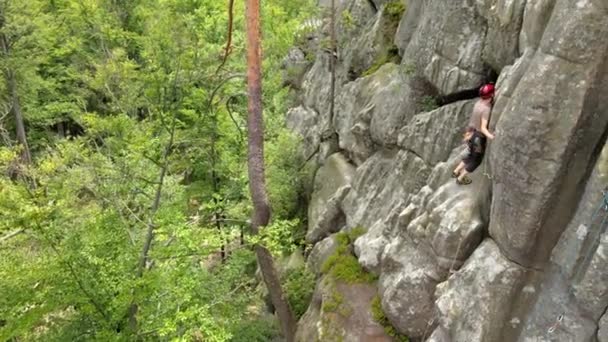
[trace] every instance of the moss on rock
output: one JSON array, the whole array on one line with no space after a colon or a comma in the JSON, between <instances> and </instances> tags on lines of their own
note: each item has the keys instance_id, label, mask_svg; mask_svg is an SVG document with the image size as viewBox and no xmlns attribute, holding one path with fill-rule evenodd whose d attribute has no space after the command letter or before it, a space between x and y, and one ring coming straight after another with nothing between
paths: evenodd
<instances>
[{"instance_id":1,"label":"moss on rock","mask_svg":"<svg viewBox=\"0 0 608 342\"><path fill-rule=\"evenodd\" d=\"M383 326L386 334L392 337L397 341L404 342L408 342L409 338L407 336L403 335L396 331L396 330L391 324L388 319L385 315L381 305L380 297L377 294L371 302L371 311L373 319L381 325Z\"/></svg>"}]
</instances>

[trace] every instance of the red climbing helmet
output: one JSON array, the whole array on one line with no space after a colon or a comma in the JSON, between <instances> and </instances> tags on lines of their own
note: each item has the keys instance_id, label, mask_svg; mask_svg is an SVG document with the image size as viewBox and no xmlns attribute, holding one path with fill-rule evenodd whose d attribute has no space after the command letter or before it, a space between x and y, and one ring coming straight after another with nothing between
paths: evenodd
<instances>
[{"instance_id":1,"label":"red climbing helmet","mask_svg":"<svg viewBox=\"0 0 608 342\"><path fill-rule=\"evenodd\" d=\"M479 89L479 94L481 98L486 99L494 97L495 87L493 83L489 83L484 85Z\"/></svg>"}]
</instances>

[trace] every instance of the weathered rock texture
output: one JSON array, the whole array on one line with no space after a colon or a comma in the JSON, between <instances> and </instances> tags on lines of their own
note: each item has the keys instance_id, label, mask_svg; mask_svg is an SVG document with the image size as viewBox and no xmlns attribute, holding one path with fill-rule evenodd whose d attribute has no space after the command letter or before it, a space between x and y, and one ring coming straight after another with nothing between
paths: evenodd
<instances>
[{"instance_id":1,"label":"weathered rock texture","mask_svg":"<svg viewBox=\"0 0 608 342\"><path fill-rule=\"evenodd\" d=\"M399 331L417 340L449 342L608 341L608 207L603 206L602 191L608 184L608 3L604 0L411 0L390 40L383 36L389 0L342 0L338 2L338 64L336 69L335 110L331 112L329 54L320 48L314 63L301 79L301 104L288 113L288 125L302 136L304 152L327 151L314 161L322 166L316 176L307 239L315 244L308 263L316 273L335 244L329 234L362 226L367 232L355 241L355 252L362 267L379 276L377 287L385 317ZM432 97L478 87L493 71L499 74L491 127L497 138L491 142L483 165L472 175L473 185L458 187L449 175L463 155L462 134L475 100L464 100L435 107ZM312 342L325 319L320 313L323 286L320 282L314 300L297 333ZM394 44L398 49L402 64L387 63L379 68L371 68ZM345 341L375 341L370 335L357 328ZM345 318L337 324L349 330L353 321ZM362 312L368 312L363 303L357 302ZM292 60L302 60L294 51ZM353 20L346 22L346 10Z\"/></svg>"},{"instance_id":2,"label":"weathered rock texture","mask_svg":"<svg viewBox=\"0 0 608 342\"><path fill-rule=\"evenodd\" d=\"M375 286L367 284L349 284L335 281L325 277L319 281L312 301L307 311L301 319L298 325L298 331L295 338L296 342L327 341L379 342L391 342L392 338L388 335L380 324L374 321L370 308L372 300L376 294Z\"/></svg>"}]
</instances>

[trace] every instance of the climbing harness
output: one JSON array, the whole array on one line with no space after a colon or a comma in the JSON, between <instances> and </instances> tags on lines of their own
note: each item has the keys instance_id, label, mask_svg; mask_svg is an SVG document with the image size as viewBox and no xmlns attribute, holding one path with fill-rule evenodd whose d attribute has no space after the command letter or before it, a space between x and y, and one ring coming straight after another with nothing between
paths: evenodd
<instances>
[{"instance_id":1,"label":"climbing harness","mask_svg":"<svg viewBox=\"0 0 608 342\"><path fill-rule=\"evenodd\" d=\"M608 219L608 185L602 192L602 199L600 204L591 217L589 223L589 227L592 227L597 218L599 217L602 210L605 212L602 220L595 235L592 240L594 245L599 244L599 240L602 234L607 228L606 222ZM588 251L580 264L578 271L573 279L579 279L582 271L586 269L585 265L589 262L596 248L591 248L589 253ZM566 313L562 311L562 313L558 315L554 323L547 329L547 333L551 334L555 332L564 319ZM574 296L573 289L571 288L567 291L570 295Z\"/></svg>"}]
</instances>

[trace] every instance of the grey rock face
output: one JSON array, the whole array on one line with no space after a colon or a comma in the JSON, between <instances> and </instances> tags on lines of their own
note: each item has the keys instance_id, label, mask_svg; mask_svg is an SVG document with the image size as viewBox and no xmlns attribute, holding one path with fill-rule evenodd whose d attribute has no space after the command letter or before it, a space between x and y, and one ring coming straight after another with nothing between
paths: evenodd
<instances>
[{"instance_id":1,"label":"grey rock face","mask_svg":"<svg viewBox=\"0 0 608 342\"><path fill-rule=\"evenodd\" d=\"M552 14L556 0L538 0L536 1L527 1L525 5L524 15L520 37L520 41L519 44L521 53L528 49L532 49L536 50L540 43L547 24Z\"/></svg>"},{"instance_id":2,"label":"grey rock face","mask_svg":"<svg viewBox=\"0 0 608 342\"><path fill-rule=\"evenodd\" d=\"M410 195L417 193L424 184L431 169L419 158L411 153L404 151L399 152L386 150L376 153L357 169L357 173L350 192L343 201L343 209L346 215L347 227L361 226L368 232L355 241L355 252L359 258L359 262L366 268L377 272L379 265L379 255L385 246L392 227L396 226L399 215L404 208Z\"/></svg>"},{"instance_id":3,"label":"grey rock face","mask_svg":"<svg viewBox=\"0 0 608 342\"><path fill-rule=\"evenodd\" d=\"M519 335L518 341L538 340L547 339L559 341L563 340L592 341L597 329L596 321L606 308L606 266L599 267L605 261L606 246L605 227L601 224L604 217L608 216L600 207L603 202L601 191L608 181L608 146L605 145L586 186L575 214L562 235L551 256L551 266L547 269L545 278L537 282L532 282L524 288L531 291L523 291L538 297L530 308L525 309L527 317L521 322L524 326Z\"/></svg>"},{"instance_id":4,"label":"grey rock face","mask_svg":"<svg viewBox=\"0 0 608 342\"><path fill-rule=\"evenodd\" d=\"M388 243L383 255L381 276L379 282L379 290L382 301L382 307L385 314L394 327L411 337L420 337L431 330L429 323L434 317L434 290L441 277L439 268L433 255L423 250L407 237L401 236Z\"/></svg>"},{"instance_id":5,"label":"grey rock face","mask_svg":"<svg viewBox=\"0 0 608 342\"><path fill-rule=\"evenodd\" d=\"M597 321L605 311L608 306L608 268L606 267L608 260L608 232L604 232L599 239L597 248L588 261L588 265L582 265L583 267L587 266L584 272L581 272L579 281L574 286L574 294L580 305L588 315Z\"/></svg>"},{"instance_id":6,"label":"grey rock face","mask_svg":"<svg viewBox=\"0 0 608 342\"><path fill-rule=\"evenodd\" d=\"M350 181L336 185L320 176L315 210L309 213L309 242L317 242L309 262L317 269L333 246L332 239L322 239L338 229L365 228L367 232L355 241L355 252L361 265L379 275L379 293L386 316L398 330L416 338L437 342L552 341L601 342L607 340L608 274L607 264L608 232L599 224L604 218L591 219L601 199L601 191L608 182L608 150L605 146L608 124L608 48L608 5L602 0L515 0L411 1L393 40L403 58L401 65L386 64L371 75L354 79L367 69L391 41L379 35L383 0L344 0L338 5L356 20L350 28L342 18L338 26L339 48L335 114L330 116L328 54L321 52L303 82L304 102L298 119L291 119L292 125L304 138L306 144L329 152L339 147L343 156L358 166ZM484 163L471 177L474 183L465 187L456 186L450 174L464 151L460 141L473 101L461 101L424 113L423 98L436 92L444 94L477 86L489 68L501 72L490 126L498 138L490 143ZM320 323L334 316L321 314L321 298L302 321L318 330L305 340L319 339ZM321 133L336 131L336 139L321 142ZM341 331L350 321L340 319L334 330Z\"/></svg>"},{"instance_id":7,"label":"grey rock face","mask_svg":"<svg viewBox=\"0 0 608 342\"><path fill-rule=\"evenodd\" d=\"M591 341L597 327L594 321L585 316L575 301L567 279L562 276L557 269L550 269L546 278L541 285L529 284L523 288L521 296L531 300L534 304L527 316L525 311L520 315L510 319L514 331L521 330L521 334L514 334L509 340L525 342L530 341ZM538 297L534 303L535 296Z\"/></svg>"},{"instance_id":8,"label":"grey rock face","mask_svg":"<svg viewBox=\"0 0 608 342\"><path fill-rule=\"evenodd\" d=\"M604 314L604 315L600 321L599 328L597 336L598 342L608 342L608 315Z\"/></svg>"},{"instance_id":9,"label":"grey rock face","mask_svg":"<svg viewBox=\"0 0 608 342\"><path fill-rule=\"evenodd\" d=\"M303 102L303 106L314 110L319 113L319 117L316 130L311 130L311 134L316 134L320 136L323 132L331 129L330 101L331 87L331 71L329 62L331 55L325 52L319 52L315 61L309 72L305 76L302 84ZM342 71L336 73L337 83L336 90L338 91L342 83L343 75Z\"/></svg>"},{"instance_id":10,"label":"grey rock face","mask_svg":"<svg viewBox=\"0 0 608 342\"><path fill-rule=\"evenodd\" d=\"M343 200L350 190L351 189L350 185L344 185L337 190L335 194L330 197L326 202L324 207L318 216L318 220L310 226L305 239L309 242L314 243L320 240L330 233L339 231L344 226L344 216L340 207Z\"/></svg>"},{"instance_id":11,"label":"grey rock face","mask_svg":"<svg viewBox=\"0 0 608 342\"><path fill-rule=\"evenodd\" d=\"M425 1L408 1L405 15L402 16L396 33L394 43L398 47L400 55L403 55L405 50L410 42L410 41L420 22L425 6L429 2Z\"/></svg>"},{"instance_id":12,"label":"grey rock face","mask_svg":"<svg viewBox=\"0 0 608 342\"><path fill-rule=\"evenodd\" d=\"M470 0L456 2L452 1L430 0L421 5L415 5L414 9L419 15L406 15L400 26L411 29L417 27L410 38L396 39L402 47L405 40L410 42L404 50L403 63L413 65L418 73L423 75L444 94L477 86L483 78L485 72L482 60L483 47L486 31L485 19L478 14L474 1ZM397 32L403 33L405 29L401 29ZM416 24L407 22L415 20Z\"/></svg>"},{"instance_id":13,"label":"grey rock face","mask_svg":"<svg viewBox=\"0 0 608 342\"><path fill-rule=\"evenodd\" d=\"M327 259L330 256L334 253L338 246L338 243L334 235L331 235L315 244L308 258L307 262L310 269L318 276L320 276L323 264Z\"/></svg>"},{"instance_id":14,"label":"grey rock face","mask_svg":"<svg viewBox=\"0 0 608 342\"><path fill-rule=\"evenodd\" d=\"M300 89L305 74L312 63L307 60L303 51L299 48L291 48L286 57L283 61L282 66L283 86L289 86L295 89Z\"/></svg>"},{"instance_id":15,"label":"grey rock face","mask_svg":"<svg viewBox=\"0 0 608 342\"><path fill-rule=\"evenodd\" d=\"M335 153L326 160L324 165L319 169L315 177L315 184L314 189L308 210L309 224L306 239L311 242L316 242L333 232L337 232L342 228L340 220L341 213L339 207L340 203L349 189L344 187L349 185L354 177L355 169L340 153Z\"/></svg>"},{"instance_id":16,"label":"grey rock face","mask_svg":"<svg viewBox=\"0 0 608 342\"><path fill-rule=\"evenodd\" d=\"M606 84L606 68L608 40L601 38L608 36L608 18L599 2L585 1L578 4L565 1L558 1L545 33L541 47L536 53L500 117L498 127L500 131L492 148L491 159L497 178L494 183L494 195L502 200L493 202L490 233L508 257L524 265L541 267L548 257L573 212L572 204L576 202L582 191L577 185L583 178L591 156L608 124L608 115L600 113L605 110L606 97L602 97L594 90L597 85ZM577 37L570 30L582 30L586 32Z\"/></svg>"},{"instance_id":17,"label":"grey rock face","mask_svg":"<svg viewBox=\"0 0 608 342\"><path fill-rule=\"evenodd\" d=\"M405 126L399 131L398 146L412 151L423 158L429 164L434 165L439 162L447 159L454 148L462 143L462 134L466 126L473 107L474 101L462 101L439 108L429 112L418 114Z\"/></svg>"},{"instance_id":18,"label":"grey rock face","mask_svg":"<svg viewBox=\"0 0 608 342\"><path fill-rule=\"evenodd\" d=\"M286 126L301 137L301 151L305 158L309 156L317 150L321 142L321 138L318 132L322 127L321 124L321 117L317 112L310 108L300 106L295 108L291 108L288 112L286 118Z\"/></svg>"},{"instance_id":19,"label":"grey rock face","mask_svg":"<svg viewBox=\"0 0 608 342\"><path fill-rule=\"evenodd\" d=\"M360 34L347 44L342 53L343 63L347 71L349 79L353 79L362 75L370 69L373 65L383 61L385 63L389 61L396 51L391 51L393 44L393 37L398 25L398 21L394 21L393 17L386 13L385 7L381 7L374 19L369 21L360 31Z\"/></svg>"},{"instance_id":20,"label":"grey rock face","mask_svg":"<svg viewBox=\"0 0 608 342\"><path fill-rule=\"evenodd\" d=\"M509 322L508 315L510 310L505 310L519 291L519 286L526 271L519 266L507 260L502 256L498 247L492 240L485 240L467 261L461 270L451 276L448 280L437 287L436 295L437 299L436 303L439 316L439 323L448 333L454 341L501 341L501 332L505 324Z\"/></svg>"},{"instance_id":21,"label":"grey rock face","mask_svg":"<svg viewBox=\"0 0 608 342\"><path fill-rule=\"evenodd\" d=\"M524 0L477 0L477 6L478 12L487 20L487 32L483 46L483 60L496 70L500 70L504 67L513 63L519 55L519 37L523 19L525 6L528 1Z\"/></svg>"},{"instance_id":22,"label":"grey rock face","mask_svg":"<svg viewBox=\"0 0 608 342\"><path fill-rule=\"evenodd\" d=\"M422 109L420 100L424 95L426 90L423 85L418 85L415 80L410 80L399 71L398 66L388 63L371 76L362 78L345 86L336 101L336 112L333 123L339 135L340 147L348 151L350 157L356 164L360 164L364 161L377 149L382 146L391 147L396 145L399 130L411 117Z\"/></svg>"},{"instance_id":23,"label":"grey rock face","mask_svg":"<svg viewBox=\"0 0 608 342\"><path fill-rule=\"evenodd\" d=\"M313 300L307 311L299 322L295 340L299 342L322 341L342 341L365 342L369 341L380 342L391 342L392 338L386 334L382 326L373 319L371 312L371 302L376 294L375 286L368 284L347 284L340 282L329 281L325 278L318 282Z\"/></svg>"}]
</instances>

